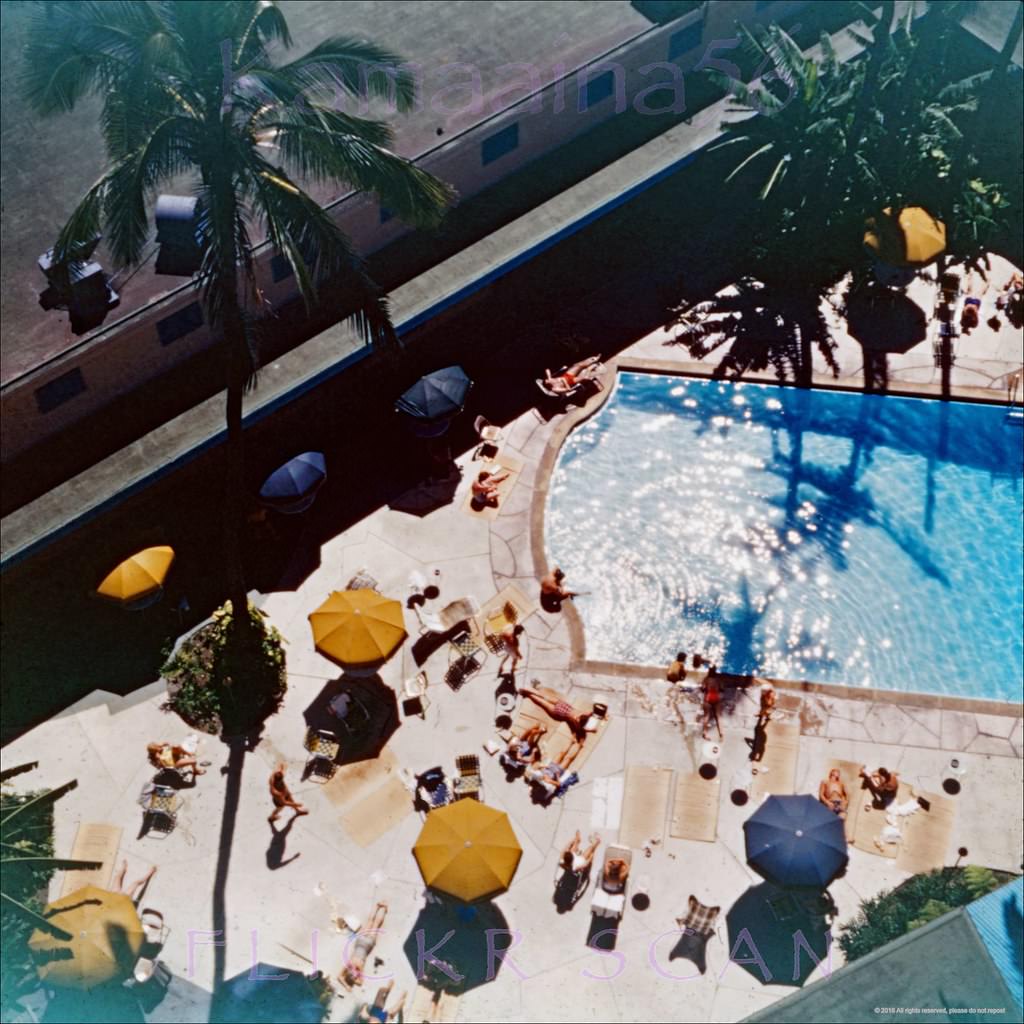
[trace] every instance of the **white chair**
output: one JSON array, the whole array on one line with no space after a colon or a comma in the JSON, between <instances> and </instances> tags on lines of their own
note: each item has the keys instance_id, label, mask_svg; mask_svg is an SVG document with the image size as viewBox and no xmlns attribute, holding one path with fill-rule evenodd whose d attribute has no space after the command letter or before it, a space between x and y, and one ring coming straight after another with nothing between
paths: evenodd
<instances>
[{"instance_id":1,"label":"white chair","mask_svg":"<svg viewBox=\"0 0 1024 1024\"><path fill-rule=\"evenodd\" d=\"M474 429L480 442L474 454L474 459L482 459L486 461L493 461L498 452L498 447L503 438L503 433L499 427L491 423L484 416L478 416L474 422Z\"/></svg>"}]
</instances>

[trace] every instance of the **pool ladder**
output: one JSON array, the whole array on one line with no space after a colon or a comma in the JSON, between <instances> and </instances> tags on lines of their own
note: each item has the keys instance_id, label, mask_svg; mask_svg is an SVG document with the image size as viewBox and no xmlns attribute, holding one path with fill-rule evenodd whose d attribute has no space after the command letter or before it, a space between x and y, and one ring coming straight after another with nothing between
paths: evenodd
<instances>
[{"instance_id":1,"label":"pool ladder","mask_svg":"<svg viewBox=\"0 0 1024 1024\"><path fill-rule=\"evenodd\" d=\"M1024 427L1024 396L1021 392L1021 371L1007 376L1007 405L1006 422Z\"/></svg>"}]
</instances>

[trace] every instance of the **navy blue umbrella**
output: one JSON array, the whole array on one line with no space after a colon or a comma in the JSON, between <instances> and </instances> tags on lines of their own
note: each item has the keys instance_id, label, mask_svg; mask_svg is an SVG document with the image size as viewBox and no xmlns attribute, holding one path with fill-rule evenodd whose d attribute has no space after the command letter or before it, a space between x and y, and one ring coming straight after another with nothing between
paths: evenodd
<instances>
[{"instance_id":1,"label":"navy blue umbrella","mask_svg":"<svg viewBox=\"0 0 1024 1024\"><path fill-rule=\"evenodd\" d=\"M243 1022L254 1024L266 1022L305 1024L320 1024L326 1015L325 1008L312 981L299 972L261 962L226 981L217 995L210 1019L218 1023Z\"/></svg>"},{"instance_id":2,"label":"navy blue umbrella","mask_svg":"<svg viewBox=\"0 0 1024 1024\"><path fill-rule=\"evenodd\" d=\"M264 482L258 495L262 502L284 512L302 512L311 505L319 488L326 478L325 456L319 452L305 452L290 460L272 473Z\"/></svg>"},{"instance_id":3,"label":"navy blue umbrella","mask_svg":"<svg viewBox=\"0 0 1024 1024\"><path fill-rule=\"evenodd\" d=\"M842 821L831 811L810 795L770 796L744 824L746 852L749 864L770 880L782 886L802 886L826 888L848 861L847 845Z\"/></svg>"},{"instance_id":4,"label":"navy blue umbrella","mask_svg":"<svg viewBox=\"0 0 1024 1024\"><path fill-rule=\"evenodd\" d=\"M461 411L472 382L460 366L449 366L426 375L400 396L396 403L396 409L418 420L427 421L442 421L450 418Z\"/></svg>"}]
</instances>

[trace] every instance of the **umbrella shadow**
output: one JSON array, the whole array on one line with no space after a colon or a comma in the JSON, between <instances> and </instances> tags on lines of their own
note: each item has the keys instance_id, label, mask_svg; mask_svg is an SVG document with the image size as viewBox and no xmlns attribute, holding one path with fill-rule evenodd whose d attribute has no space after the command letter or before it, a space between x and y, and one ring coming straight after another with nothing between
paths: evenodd
<instances>
[{"instance_id":1,"label":"umbrella shadow","mask_svg":"<svg viewBox=\"0 0 1024 1024\"><path fill-rule=\"evenodd\" d=\"M422 907L403 946L404 953L417 976L418 982L431 990L462 993L494 980L504 963L500 953L515 944L515 935L501 909L491 901L470 905L444 899L439 899ZM431 956L442 964L432 963Z\"/></svg>"},{"instance_id":2,"label":"umbrella shadow","mask_svg":"<svg viewBox=\"0 0 1024 1024\"><path fill-rule=\"evenodd\" d=\"M423 517L440 508L452 503L462 479L461 469L452 461L448 467L447 475L424 478L412 488L399 494L388 502L390 509L419 517Z\"/></svg>"},{"instance_id":3,"label":"umbrella shadow","mask_svg":"<svg viewBox=\"0 0 1024 1024\"><path fill-rule=\"evenodd\" d=\"M219 991L216 1009L209 1017L212 1024L243 1021L255 1024L284 1021L318 1024L325 1017L325 1007L318 989L323 983L294 970L260 962L224 982Z\"/></svg>"},{"instance_id":4,"label":"umbrella shadow","mask_svg":"<svg viewBox=\"0 0 1024 1024\"><path fill-rule=\"evenodd\" d=\"M341 765L376 758L400 725L396 693L385 684L377 673L367 676L354 676L347 673L327 683L302 713L309 729L333 733L341 746L334 763ZM331 702L342 694L347 694L353 699L344 723L330 709Z\"/></svg>"},{"instance_id":5,"label":"umbrella shadow","mask_svg":"<svg viewBox=\"0 0 1024 1024\"><path fill-rule=\"evenodd\" d=\"M728 911L726 917L730 961L741 967L762 983L802 987L820 962L826 971L831 971L830 949L832 940L831 922L835 915L835 905L828 893L784 889L767 881L745 891Z\"/></svg>"},{"instance_id":6,"label":"umbrella shadow","mask_svg":"<svg viewBox=\"0 0 1024 1024\"><path fill-rule=\"evenodd\" d=\"M75 1021L84 1024L144 1024L146 1019L143 1009L134 993L119 981L102 985L87 991L55 989L47 1004L42 1018L43 1024L64 1024L68 1021Z\"/></svg>"},{"instance_id":7,"label":"umbrella shadow","mask_svg":"<svg viewBox=\"0 0 1024 1024\"><path fill-rule=\"evenodd\" d=\"M925 312L903 292L889 288L865 286L847 294L845 305L848 332L866 351L904 353L925 340L928 331Z\"/></svg>"}]
</instances>

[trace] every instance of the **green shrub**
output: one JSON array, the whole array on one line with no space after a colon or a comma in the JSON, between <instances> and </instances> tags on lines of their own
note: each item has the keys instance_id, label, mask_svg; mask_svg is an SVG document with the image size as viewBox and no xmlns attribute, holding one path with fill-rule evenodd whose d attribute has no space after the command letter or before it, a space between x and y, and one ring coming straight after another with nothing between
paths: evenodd
<instances>
[{"instance_id":1,"label":"green shrub","mask_svg":"<svg viewBox=\"0 0 1024 1024\"><path fill-rule=\"evenodd\" d=\"M213 620L188 638L164 665L161 671L168 684L168 698L163 709L173 711L196 729L213 734L236 735L247 733L280 707L287 685L283 639L278 631L267 623L259 610L249 605L251 629L239 636L233 635L231 602L227 603L213 614Z\"/></svg>"},{"instance_id":2,"label":"green shrub","mask_svg":"<svg viewBox=\"0 0 1024 1024\"><path fill-rule=\"evenodd\" d=\"M977 866L967 866L963 868L945 868L925 874L915 875L896 888L864 902L856 919L842 926L838 942L849 963L856 960L913 929L919 927L957 907L963 906L1012 879L1014 875Z\"/></svg>"},{"instance_id":3,"label":"green shrub","mask_svg":"<svg viewBox=\"0 0 1024 1024\"><path fill-rule=\"evenodd\" d=\"M47 886L56 869L53 865L31 866L11 862L10 858L26 856L45 858L54 856L53 828L54 820L52 803L25 811L17 817L17 827L3 832L4 862L2 872L2 890L5 895L39 914L46 906ZM2 947L0 958L0 988L3 1019L8 1019L18 1010L13 1003L18 997L37 988L40 984L27 942L35 927L33 923L17 913L5 899L0 914L0 940ZM16 793L5 791L0 796L0 818L18 806L38 797L40 792Z\"/></svg>"}]
</instances>

